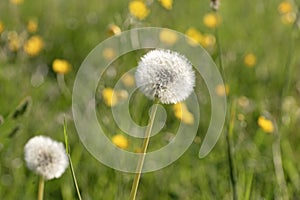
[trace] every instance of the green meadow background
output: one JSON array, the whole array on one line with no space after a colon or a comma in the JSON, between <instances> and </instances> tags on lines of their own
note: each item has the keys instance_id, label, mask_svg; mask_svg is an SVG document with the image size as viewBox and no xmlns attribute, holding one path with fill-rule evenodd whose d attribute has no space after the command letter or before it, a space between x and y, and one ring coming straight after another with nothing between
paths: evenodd
<instances>
[{"instance_id":1,"label":"green meadow background","mask_svg":"<svg viewBox=\"0 0 300 200\"><path fill-rule=\"evenodd\" d=\"M203 21L204 16L212 12L208 0L174 0L172 10L167 10L156 0L148 1L150 13L144 20L138 20L129 15L128 0L69 1L55 0L25 0L19 4L8 0L0 0L0 21L2 25L0 36L0 199L37 199L38 176L27 169L23 154L23 147L30 138L37 135L46 135L56 140L64 142L63 122L66 118L72 161L83 200L102 199L128 199L134 174L119 172L100 163L88 152L80 141L74 126L71 107L72 101L71 93L76 73L87 54L98 44L110 36L109 27L113 24L119 27L122 31L137 27L164 27L185 33L191 26L204 34L210 34L218 40L207 49L219 67L221 55L226 82L229 88L228 99L228 118L222 134L213 151L203 159L198 159L198 153L210 119L210 105L209 96L204 83L200 82L196 88L199 92L201 116L199 129L195 141L180 159L163 169L142 175L137 197L144 200L153 199L187 200L208 199L233 199L236 188L236 199L300 199L300 193L300 67L300 50L298 12L299 1L290 1L296 18L294 23L284 23L279 8L281 0L222 1L218 14L221 20L217 28L207 27ZM106 87L113 87L122 73L137 65L139 58L146 52L140 51L129 54L117 61L116 75L100 83L97 92L97 104L99 121L105 120L108 137L122 133L113 122L109 107L104 102L101 95L101 90ZM78 199L69 168L62 177L45 182L45 199ZM178 125L171 106L165 106L169 117L167 121L171 130L166 129L161 137L156 137L150 145L151 150L166 144L167 132L174 130ZM142 102L133 113L136 122L145 125L148 119L145 112L152 103L141 95L137 94L134 101ZM22 45L33 35L41 36L44 44L40 52L34 56L27 55ZM66 59L72 66L71 71L62 76L56 74L51 67L54 59ZM257 124L259 116L266 116L275 128L274 133L268 133ZM128 151L135 151L142 141L124 135L129 141ZM247 54L253 54L256 60L253 66L249 66L243 61ZM27 25L29 20L34 20L38 26L34 34L27 30ZM18 37L19 47L15 49L9 48L12 35Z\"/></svg>"}]
</instances>

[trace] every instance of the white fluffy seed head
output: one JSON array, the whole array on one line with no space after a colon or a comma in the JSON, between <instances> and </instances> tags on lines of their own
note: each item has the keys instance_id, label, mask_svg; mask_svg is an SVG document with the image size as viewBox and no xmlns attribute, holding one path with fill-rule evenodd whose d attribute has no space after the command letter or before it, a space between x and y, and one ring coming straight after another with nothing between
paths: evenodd
<instances>
[{"instance_id":1,"label":"white fluffy seed head","mask_svg":"<svg viewBox=\"0 0 300 200\"><path fill-rule=\"evenodd\" d=\"M193 68L191 64L186 57L176 52L168 50L152 50L143 56L138 64L137 70L135 76L137 85L143 94L144 93L148 98L152 99L156 98L160 100L164 104L176 103L185 100L191 93L195 84L195 74Z\"/></svg>"},{"instance_id":2,"label":"white fluffy seed head","mask_svg":"<svg viewBox=\"0 0 300 200\"><path fill-rule=\"evenodd\" d=\"M26 163L28 168L38 175L43 176L45 180L49 180L55 178L59 178L65 171L68 165L68 158L65 151L64 146L61 142L57 142L48 137L44 136L37 136L30 139L26 144L24 148L25 158Z\"/></svg>"}]
</instances>

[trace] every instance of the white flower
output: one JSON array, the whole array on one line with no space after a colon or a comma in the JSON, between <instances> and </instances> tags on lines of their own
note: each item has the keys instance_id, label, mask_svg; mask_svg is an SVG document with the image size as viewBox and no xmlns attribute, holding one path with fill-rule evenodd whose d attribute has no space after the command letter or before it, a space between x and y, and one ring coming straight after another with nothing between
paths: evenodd
<instances>
[{"instance_id":1,"label":"white flower","mask_svg":"<svg viewBox=\"0 0 300 200\"><path fill-rule=\"evenodd\" d=\"M26 144L24 148L25 156L25 160L27 165L29 169L33 171L37 174L43 176L45 180L49 180L55 178L59 178L63 174L66 169L68 165L68 158L65 151L64 146L61 142L55 141L48 137L44 136L37 136L30 139Z\"/></svg>"},{"instance_id":2,"label":"white flower","mask_svg":"<svg viewBox=\"0 0 300 200\"><path fill-rule=\"evenodd\" d=\"M168 50L152 50L143 56L138 64L137 70L135 76L137 85L142 92L150 99L158 98L161 102L167 104L172 103L176 103L185 99L190 95L193 90L195 83L195 75L191 64L186 57L176 52Z\"/></svg>"}]
</instances>

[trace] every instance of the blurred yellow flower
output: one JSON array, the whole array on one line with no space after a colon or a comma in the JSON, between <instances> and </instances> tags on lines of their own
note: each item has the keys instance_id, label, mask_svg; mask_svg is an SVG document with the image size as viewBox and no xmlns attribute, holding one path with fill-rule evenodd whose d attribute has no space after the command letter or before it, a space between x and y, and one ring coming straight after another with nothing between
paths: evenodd
<instances>
[{"instance_id":1,"label":"blurred yellow flower","mask_svg":"<svg viewBox=\"0 0 300 200\"><path fill-rule=\"evenodd\" d=\"M8 48L12 51L18 51L20 48L23 40L22 39L18 34L18 33L14 31L10 31L9 33L8 31L8 37L7 35L8 41Z\"/></svg>"},{"instance_id":2,"label":"blurred yellow flower","mask_svg":"<svg viewBox=\"0 0 300 200\"><path fill-rule=\"evenodd\" d=\"M105 59L109 61L114 58L116 54L114 49L112 48L105 48L102 53L102 55L104 58Z\"/></svg>"},{"instance_id":3,"label":"blurred yellow flower","mask_svg":"<svg viewBox=\"0 0 300 200\"><path fill-rule=\"evenodd\" d=\"M134 0L129 3L129 10L130 14L140 20L143 20L144 19L149 15L150 11L147 7L145 3L143 2L145 1L139 0Z\"/></svg>"},{"instance_id":4,"label":"blurred yellow flower","mask_svg":"<svg viewBox=\"0 0 300 200\"><path fill-rule=\"evenodd\" d=\"M118 101L118 98L116 94L114 94L114 90L113 89L108 87L109 88L104 88L102 91L102 95L104 102L107 106L112 107L116 105Z\"/></svg>"},{"instance_id":5,"label":"blurred yellow flower","mask_svg":"<svg viewBox=\"0 0 300 200\"><path fill-rule=\"evenodd\" d=\"M121 79L122 83L127 87L130 87L134 86L135 82L135 78L133 77L134 76L128 73L127 73L123 75Z\"/></svg>"},{"instance_id":6,"label":"blurred yellow flower","mask_svg":"<svg viewBox=\"0 0 300 200\"><path fill-rule=\"evenodd\" d=\"M29 33L35 33L37 31L38 27L37 21L33 19L32 19L28 21L27 25L27 29Z\"/></svg>"},{"instance_id":7,"label":"blurred yellow flower","mask_svg":"<svg viewBox=\"0 0 300 200\"><path fill-rule=\"evenodd\" d=\"M127 149L129 145L129 143L126 137L121 134L118 134L112 137L112 139L113 144L114 144L118 147L122 149Z\"/></svg>"},{"instance_id":8,"label":"blurred yellow flower","mask_svg":"<svg viewBox=\"0 0 300 200\"><path fill-rule=\"evenodd\" d=\"M111 35L118 35L122 32L121 31L120 27L114 24L110 24L108 27L108 34Z\"/></svg>"},{"instance_id":9,"label":"blurred yellow flower","mask_svg":"<svg viewBox=\"0 0 300 200\"><path fill-rule=\"evenodd\" d=\"M292 12L293 8L291 2L290 2L286 0L282 2L281 2L278 7L278 10L280 14L286 14L290 12Z\"/></svg>"},{"instance_id":10,"label":"blurred yellow flower","mask_svg":"<svg viewBox=\"0 0 300 200\"><path fill-rule=\"evenodd\" d=\"M244 58L244 64L248 67L253 67L256 63L256 56L254 54L250 53L249 53L245 55Z\"/></svg>"},{"instance_id":11,"label":"blurred yellow flower","mask_svg":"<svg viewBox=\"0 0 300 200\"><path fill-rule=\"evenodd\" d=\"M221 17L214 13L209 13L205 15L203 19L203 21L204 25L205 25L210 28L215 28L219 25L221 20L220 18Z\"/></svg>"},{"instance_id":12,"label":"blurred yellow flower","mask_svg":"<svg viewBox=\"0 0 300 200\"><path fill-rule=\"evenodd\" d=\"M217 85L215 90L218 96L224 96L225 94L228 95L230 90L230 89L229 85L225 84L225 88L223 84L218 84L220 85Z\"/></svg>"},{"instance_id":13,"label":"blurred yellow flower","mask_svg":"<svg viewBox=\"0 0 300 200\"><path fill-rule=\"evenodd\" d=\"M295 22L296 18L297 18L296 13L292 12L288 12L290 13L283 14L281 17L281 19L282 23L287 25L292 24Z\"/></svg>"},{"instance_id":14,"label":"blurred yellow flower","mask_svg":"<svg viewBox=\"0 0 300 200\"><path fill-rule=\"evenodd\" d=\"M0 21L0 33L2 33L3 32L5 27L4 26L3 22Z\"/></svg>"},{"instance_id":15,"label":"blurred yellow flower","mask_svg":"<svg viewBox=\"0 0 300 200\"><path fill-rule=\"evenodd\" d=\"M168 10L171 10L173 5L173 0L158 0L163 7Z\"/></svg>"},{"instance_id":16,"label":"blurred yellow flower","mask_svg":"<svg viewBox=\"0 0 300 200\"><path fill-rule=\"evenodd\" d=\"M215 36L210 34L206 34L205 36L204 34L203 40L201 42L202 46L205 47L211 47L215 45L216 41L216 40Z\"/></svg>"},{"instance_id":17,"label":"blurred yellow flower","mask_svg":"<svg viewBox=\"0 0 300 200\"><path fill-rule=\"evenodd\" d=\"M64 74L68 73L71 69L72 68L71 64L67 61L63 59L55 59L52 64L52 67L53 71L59 74Z\"/></svg>"},{"instance_id":18,"label":"blurred yellow flower","mask_svg":"<svg viewBox=\"0 0 300 200\"><path fill-rule=\"evenodd\" d=\"M23 0L10 0L10 3L17 5L19 5L25 1Z\"/></svg>"},{"instance_id":19,"label":"blurred yellow flower","mask_svg":"<svg viewBox=\"0 0 300 200\"><path fill-rule=\"evenodd\" d=\"M24 47L23 46L25 52L29 55L31 56L35 56L39 54L42 49L43 49L44 45L43 39L39 36L33 36L31 37L25 42Z\"/></svg>"},{"instance_id":20,"label":"blurred yellow flower","mask_svg":"<svg viewBox=\"0 0 300 200\"><path fill-rule=\"evenodd\" d=\"M182 122L190 125L194 123L194 117L192 113L190 112L189 111L185 103L184 102L180 102L173 105L173 107L174 113L176 118L181 120Z\"/></svg>"},{"instance_id":21,"label":"blurred yellow flower","mask_svg":"<svg viewBox=\"0 0 300 200\"><path fill-rule=\"evenodd\" d=\"M202 43L202 42L204 38L204 37L196 28L192 27L188 29L185 34L189 37L188 42L190 45L194 46Z\"/></svg>"},{"instance_id":22,"label":"blurred yellow flower","mask_svg":"<svg viewBox=\"0 0 300 200\"><path fill-rule=\"evenodd\" d=\"M168 45L174 45L172 44L176 43L177 39L178 39L178 35L175 32L168 29L163 29L160 33L159 35L160 41Z\"/></svg>"},{"instance_id":23,"label":"blurred yellow flower","mask_svg":"<svg viewBox=\"0 0 300 200\"><path fill-rule=\"evenodd\" d=\"M271 120L267 119L263 116L260 116L258 119L258 124L261 129L265 132L268 133L272 133L274 130L274 126Z\"/></svg>"}]
</instances>

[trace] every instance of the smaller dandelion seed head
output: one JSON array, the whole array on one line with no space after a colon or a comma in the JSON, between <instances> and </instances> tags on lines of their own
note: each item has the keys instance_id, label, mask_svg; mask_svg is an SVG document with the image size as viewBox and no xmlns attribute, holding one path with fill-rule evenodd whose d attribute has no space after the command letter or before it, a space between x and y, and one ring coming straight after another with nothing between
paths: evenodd
<instances>
[{"instance_id":1,"label":"smaller dandelion seed head","mask_svg":"<svg viewBox=\"0 0 300 200\"><path fill-rule=\"evenodd\" d=\"M195 83L195 75L191 64L186 57L176 52L168 50L152 50L143 56L138 64L137 70L135 76L137 85L142 92L150 99L158 98L161 102L166 104L175 103L182 101L188 97L193 90Z\"/></svg>"},{"instance_id":2,"label":"smaller dandelion seed head","mask_svg":"<svg viewBox=\"0 0 300 200\"><path fill-rule=\"evenodd\" d=\"M59 178L64 172L68 165L68 158L65 151L63 144L59 142L55 141L48 137L44 136L37 136L30 139L26 144L24 148L25 158L26 163L28 168L37 174L44 177L46 181L55 178Z\"/></svg>"}]
</instances>

